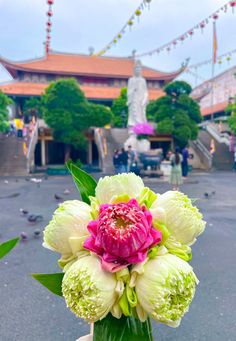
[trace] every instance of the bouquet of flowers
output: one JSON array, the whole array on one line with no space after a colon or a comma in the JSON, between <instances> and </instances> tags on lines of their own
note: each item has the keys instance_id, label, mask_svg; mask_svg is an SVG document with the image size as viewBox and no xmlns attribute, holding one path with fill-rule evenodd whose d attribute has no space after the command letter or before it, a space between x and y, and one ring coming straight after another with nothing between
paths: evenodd
<instances>
[{"instance_id":1,"label":"bouquet of flowers","mask_svg":"<svg viewBox=\"0 0 236 341\"><path fill-rule=\"evenodd\" d=\"M161 195L155 193L145 186L141 178L132 173L101 178L98 183L89 175L69 162L68 167L80 192L83 201L75 200L64 202L55 212L53 218L44 231L44 247L61 254L59 264L64 272L48 275L42 274L32 275L55 294L63 296L68 307L74 314L90 323L94 323L93 341L140 341L153 340L150 319L175 327L179 326L181 320L193 299L198 280L188 262L191 258L191 246L196 242L196 238L204 231L205 225L201 214L188 197L182 193L170 191Z\"/></svg>"},{"instance_id":2,"label":"bouquet of flowers","mask_svg":"<svg viewBox=\"0 0 236 341\"><path fill-rule=\"evenodd\" d=\"M154 135L154 130L153 126L149 123L148 122L146 123L139 123L135 125L132 129L135 134L136 134L138 139L147 139L149 135Z\"/></svg>"}]
</instances>

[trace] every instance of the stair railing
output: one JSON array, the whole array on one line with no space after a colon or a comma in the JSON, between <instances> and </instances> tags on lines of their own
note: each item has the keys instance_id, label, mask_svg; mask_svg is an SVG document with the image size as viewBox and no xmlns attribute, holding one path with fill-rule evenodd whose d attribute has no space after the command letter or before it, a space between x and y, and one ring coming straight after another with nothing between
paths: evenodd
<instances>
[{"instance_id":1,"label":"stair railing","mask_svg":"<svg viewBox=\"0 0 236 341\"><path fill-rule=\"evenodd\" d=\"M34 170L35 166L35 150L38 140L38 133L39 125L38 121L37 121L32 132L28 149L27 158L27 169L28 173L30 173Z\"/></svg>"},{"instance_id":2,"label":"stair railing","mask_svg":"<svg viewBox=\"0 0 236 341\"><path fill-rule=\"evenodd\" d=\"M107 151L106 150L106 145L104 143L103 133L101 128L94 128L94 136L95 142L97 146L99 154L99 165L102 170L104 167L104 162Z\"/></svg>"},{"instance_id":3,"label":"stair railing","mask_svg":"<svg viewBox=\"0 0 236 341\"><path fill-rule=\"evenodd\" d=\"M230 146L230 142L229 135L226 133L220 133L217 128L213 123L210 123L206 124L206 129L209 133L217 142L221 144L223 143L227 145L228 147Z\"/></svg>"},{"instance_id":4,"label":"stair railing","mask_svg":"<svg viewBox=\"0 0 236 341\"><path fill-rule=\"evenodd\" d=\"M198 138L197 140L193 141L191 141L193 146L194 146L197 151L199 151L207 163L207 166L210 168L208 169L212 168L213 161L213 157L212 155L204 145Z\"/></svg>"}]
</instances>

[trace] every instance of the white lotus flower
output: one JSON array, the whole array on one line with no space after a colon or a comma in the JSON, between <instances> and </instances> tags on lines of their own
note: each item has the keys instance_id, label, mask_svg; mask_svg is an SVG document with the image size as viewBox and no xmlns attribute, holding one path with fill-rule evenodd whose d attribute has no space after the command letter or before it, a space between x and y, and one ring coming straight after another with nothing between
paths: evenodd
<instances>
[{"instance_id":1,"label":"white lotus flower","mask_svg":"<svg viewBox=\"0 0 236 341\"><path fill-rule=\"evenodd\" d=\"M136 293L138 298L139 309L136 309L140 319L143 321L149 315L155 320L166 324L172 327L178 327L181 321L181 319L188 310L195 293L195 287L198 281L190 265L181 259L171 254L164 254L166 255L159 256L146 262L143 266L138 265L133 268L132 273L135 280L131 280L135 286Z\"/></svg>"},{"instance_id":2,"label":"white lotus flower","mask_svg":"<svg viewBox=\"0 0 236 341\"><path fill-rule=\"evenodd\" d=\"M195 242L197 237L204 231L206 223L203 219L202 215L197 208L193 206L191 200L187 196L180 192L174 191L170 191L158 196L158 197L151 207L150 211L157 223L159 222L165 224L169 231L172 237L177 241L183 244L190 246Z\"/></svg>"},{"instance_id":3,"label":"white lotus flower","mask_svg":"<svg viewBox=\"0 0 236 341\"><path fill-rule=\"evenodd\" d=\"M111 311L113 306L120 295L119 290L120 286L116 279L116 275L102 270L99 258L90 255L80 259L73 264L67 271L63 279L62 287L63 295L66 301L67 305L74 314L83 319L91 323L95 322L102 319Z\"/></svg>"},{"instance_id":4,"label":"white lotus flower","mask_svg":"<svg viewBox=\"0 0 236 341\"><path fill-rule=\"evenodd\" d=\"M124 195L128 196L131 198L137 198L145 187L141 178L133 173L129 173L127 174L120 174L113 176L107 176L100 179L96 188L96 196L100 204L112 203L118 197Z\"/></svg>"},{"instance_id":5,"label":"white lotus flower","mask_svg":"<svg viewBox=\"0 0 236 341\"><path fill-rule=\"evenodd\" d=\"M44 241L43 246L51 250L62 254L62 259L66 262L70 261L77 252L83 250L83 242L89 235L87 228L88 223L92 220L91 214L91 210L90 206L85 203L75 200L71 201L67 201L60 205L60 206L55 212L53 218L49 224L45 229L44 234Z\"/></svg>"}]
</instances>

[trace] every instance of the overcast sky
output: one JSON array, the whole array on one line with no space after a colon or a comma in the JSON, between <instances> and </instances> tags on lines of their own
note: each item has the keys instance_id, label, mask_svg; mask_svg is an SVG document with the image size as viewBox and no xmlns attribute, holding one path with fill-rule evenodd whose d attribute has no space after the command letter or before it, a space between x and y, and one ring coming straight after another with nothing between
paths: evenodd
<instances>
[{"instance_id":1,"label":"overcast sky","mask_svg":"<svg viewBox=\"0 0 236 341\"><path fill-rule=\"evenodd\" d=\"M97 50L103 48L121 28L141 2L140 0L55 0L53 21L52 46L53 50L77 53L88 53L88 48L92 46ZM131 31L129 30L117 45L110 51L108 55L128 56L134 48L139 52L144 52L157 47L183 33L227 2L227 0L152 0L150 11L146 9L140 18L140 22L135 24ZM29 59L42 56L44 52L43 45L45 38L45 32L47 5L46 0L0 0L0 55L4 57L15 61ZM192 64L212 57L212 24L209 24L202 35L200 29L192 38L182 43L170 53L164 53L143 59L144 64L168 72L179 68L181 64L189 56ZM219 55L236 48L236 15L229 9L227 14L221 13L220 18L217 22L218 50ZM226 61L220 66L216 65L216 74L236 64L236 57L234 57L229 65ZM211 66L199 69L199 74L208 79L211 74ZM0 68L0 81L5 81L9 79L9 75ZM183 77L195 84L195 78Z\"/></svg>"}]
</instances>

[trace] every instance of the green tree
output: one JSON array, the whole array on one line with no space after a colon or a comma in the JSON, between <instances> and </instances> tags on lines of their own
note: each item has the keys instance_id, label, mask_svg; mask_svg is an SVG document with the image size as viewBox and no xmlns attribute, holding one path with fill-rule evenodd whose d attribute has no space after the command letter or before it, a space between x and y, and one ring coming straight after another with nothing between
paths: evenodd
<instances>
[{"instance_id":1,"label":"green tree","mask_svg":"<svg viewBox=\"0 0 236 341\"><path fill-rule=\"evenodd\" d=\"M122 88L121 91L120 96L116 99L113 102L111 109L114 116L113 121L113 126L119 128L125 127L127 126L128 116L127 96L127 88Z\"/></svg>"},{"instance_id":2,"label":"green tree","mask_svg":"<svg viewBox=\"0 0 236 341\"><path fill-rule=\"evenodd\" d=\"M226 111L227 112L231 114L232 115L228 118L228 122L231 129L234 134L236 135L236 98L234 98L234 103L230 103L227 108Z\"/></svg>"},{"instance_id":3,"label":"green tree","mask_svg":"<svg viewBox=\"0 0 236 341\"><path fill-rule=\"evenodd\" d=\"M190 85L183 81L176 81L171 83L165 87L166 96L162 97L157 100L150 103L147 109L148 117L157 122L157 132L162 133L167 133L172 134L175 140L176 144L182 148L187 145L189 140L193 140L197 138L198 132L198 123L200 123L202 119L199 105L190 96L192 89Z\"/></svg>"},{"instance_id":4,"label":"green tree","mask_svg":"<svg viewBox=\"0 0 236 341\"><path fill-rule=\"evenodd\" d=\"M41 118L43 115L43 105L41 97L37 98L38 97L33 97L29 99L25 102L24 109L24 114L29 116L33 116Z\"/></svg>"},{"instance_id":5,"label":"green tree","mask_svg":"<svg viewBox=\"0 0 236 341\"><path fill-rule=\"evenodd\" d=\"M13 103L11 99L2 92L0 90L0 132L7 132L9 129L9 123L8 110L8 106L12 104Z\"/></svg>"},{"instance_id":6,"label":"green tree","mask_svg":"<svg viewBox=\"0 0 236 341\"><path fill-rule=\"evenodd\" d=\"M42 98L43 106L43 117L50 128L52 128L55 140L62 142L68 145L66 156L66 160L68 159L70 151L70 146L74 146L76 148L86 148L86 143L85 132L90 126L101 127L111 122L112 116L110 109L101 105L96 105L88 102L75 79L71 78L71 79L55 81L50 84Z\"/></svg>"}]
</instances>

